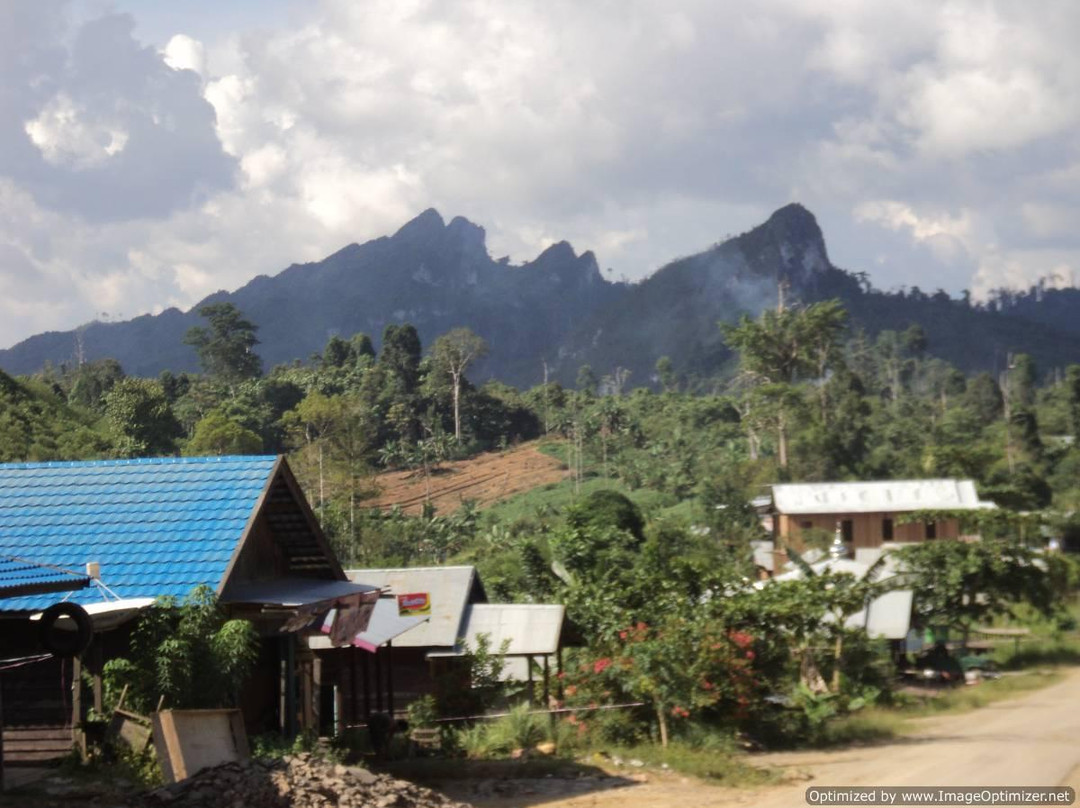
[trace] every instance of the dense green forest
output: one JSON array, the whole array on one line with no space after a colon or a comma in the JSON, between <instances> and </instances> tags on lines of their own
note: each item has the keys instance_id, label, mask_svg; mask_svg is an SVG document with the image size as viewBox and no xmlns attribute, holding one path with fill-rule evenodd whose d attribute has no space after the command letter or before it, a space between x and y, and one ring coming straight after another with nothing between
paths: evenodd
<instances>
[{"instance_id":1,"label":"dense green forest","mask_svg":"<svg viewBox=\"0 0 1080 808\"><path fill-rule=\"evenodd\" d=\"M46 369L32 378L1 377L0 458L6 461L183 454L286 453L345 558L366 563L408 562L419 552L408 537L431 531L404 517L368 514L363 506L381 469L405 467L427 474L442 461L545 436L572 472L571 495L602 480L716 530L731 530L715 521L738 520L746 501L770 482L958 476L975 478L983 496L1014 510L1072 512L1080 501L1080 450L1073 442L1080 416L1080 366L1038 369L1028 355L1013 355L1002 374L966 376L938 357L919 324L872 338L850 327L842 304L830 301L772 311L717 330L740 358L738 365L689 392L666 356L655 365L656 389L629 387L621 368L603 374L583 365L573 389L552 383L521 391L496 382L473 386L467 372L488 346L468 329L452 329L426 348L410 324L387 327L378 355L367 335L330 339L319 356L264 372L257 354L257 328L229 303L203 307L205 326L190 330L185 340L199 352L203 374L163 373L156 380L131 377L112 359ZM538 518L518 515L504 530L533 529ZM441 559L472 540L465 535L434 554ZM461 520L481 531L493 520Z\"/></svg>"},{"instance_id":2,"label":"dense green forest","mask_svg":"<svg viewBox=\"0 0 1080 808\"><path fill-rule=\"evenodd\" d=\"M995 524L982 525L985 543L932 542L905 550L916 578L918 620L964 630L1023 606L1058 622L1077 571L1057 555L1033 565L1042 527L1070 536L1080 495L1080 450L1072 440L1080 424L1080 365L1040 370L1028 355L1012 355L1004 373L967 376L937 357L919 325L870 337L851 326L842 303L831 300L780 308L716 328L738 359L727 373L689 391L669 357L656 362L656 388L627 389L627 375L620 367L605 375L583 365L572 390L554 382L522 391L495 382L473 385L468 370L489 347L469 329L452 329L425 348L412 325L389 326L376 353L369 336L335 337L307 362L262 369L256 326L228 302L203 307L204 326L191 329L184 340L198 352L204 373L130 378L114 360L51 368L32 378L1 377L0 456L4 461L285 452L346 566L476 563L492 600L565 603L573 630L590 639L566 674L564 698L570 705L621 697L648 705L643 713L601 734L659 732L659 741L689 730L688 716L750 729L767 744L815 737L826 717L885 696L890 678L882 649L842 623L877 591L878 584L829 573L755 592L750 541L763 537L750 500L772 482L955 476L975 478L982 496L1003 506ZM383 470L409 468L417 475L437 475L443 462L537 438L566 465L568 479L482 511L469 504L443 515L429 505L417 516L367 507ZM976 581L982 599L974 601L933 576L943 569L966 570L956 581ZM790 693L797 710L777 709L774 694Z\"/></svg>"}]
</instances>

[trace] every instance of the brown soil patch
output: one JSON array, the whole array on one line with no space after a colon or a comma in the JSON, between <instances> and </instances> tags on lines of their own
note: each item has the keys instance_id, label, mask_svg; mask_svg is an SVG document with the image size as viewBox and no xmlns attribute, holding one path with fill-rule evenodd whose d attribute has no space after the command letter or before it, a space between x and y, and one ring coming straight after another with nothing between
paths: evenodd
<instances>
[{"instance_id":1,"label":"brown soil patch","mask_svg":"<svg viewBox=\"0 0 1080 808\"><path fill-rule=\"evenodd\" d=\"M534 488L563 480L569 473L558 460L539 451L536 443L532 442L501 452L486 453L468 460L444 464L430 478L430 497L439 514L452 513L466 500L474 500L481 508ZM381 474L375 479L380 493L364 505L386 509L396 505L409 514L419 514L426 499L428 484L422 471L399 471Z\"/></svg>"}]
</instances>

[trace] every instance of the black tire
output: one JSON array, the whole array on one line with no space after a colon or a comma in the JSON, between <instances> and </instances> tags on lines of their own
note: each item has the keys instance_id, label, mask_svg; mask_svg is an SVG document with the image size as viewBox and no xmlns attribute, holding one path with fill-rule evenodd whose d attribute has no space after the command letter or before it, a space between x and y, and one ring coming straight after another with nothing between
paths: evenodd
<instances>
[{"instance_id":1,"label":"black tire","mask_svg":"<svg viewBox=\"0 0 1080 808\"><path fill-rule=\"evenodd\" d=\"M90 617L82 607L75 603L61 602L51 606L43 612L39 626L39 640L41 645L56 656L65 658L77 656L88 647L92 639L93 629ZM58 628L57 623L62 617L67 617L75 622L76 631L69 631Z\"/></svg>"}]
</instances>

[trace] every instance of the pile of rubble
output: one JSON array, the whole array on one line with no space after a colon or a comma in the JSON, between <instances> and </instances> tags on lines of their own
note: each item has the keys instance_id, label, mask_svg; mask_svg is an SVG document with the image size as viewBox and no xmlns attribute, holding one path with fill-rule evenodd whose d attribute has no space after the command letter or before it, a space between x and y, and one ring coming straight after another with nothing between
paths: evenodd
<instances>
[{"instance_id":1,"label":"pile of rubble","mask_svg":"<svg viewBox=\"0 0 1080 808\"><path fill-rule=\"evenodd\" d=\"M282 759L230 763L204 770L180 782L154 790L141 798L137 808L304 808L469 808L434 791L384 775L375 774L363 768L337 765L303 754Z\"/></svg>"}]
</instances>

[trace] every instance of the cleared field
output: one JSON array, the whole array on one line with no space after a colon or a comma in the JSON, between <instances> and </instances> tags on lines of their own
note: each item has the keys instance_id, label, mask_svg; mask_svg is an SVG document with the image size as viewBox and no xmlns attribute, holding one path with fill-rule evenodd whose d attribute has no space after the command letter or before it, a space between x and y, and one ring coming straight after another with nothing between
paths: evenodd
<instances>
[{"instance_id":1,"label":"cleared field","mask_svg":"<svg viewBox=\"0 0 1080 808\"><path fill-rule=\"evenodd\" d=\"M444 464L426 480L421 470L390 472L377 476L378 496L365 502L365 506L387 509L396 505L411 514L418 514L422 509L430 484L430 500L440 514L452 513L466 500L472 500L484 507L534 488L563 480L569 473L559 460L541 452L534 441L503 452L489 452L468 460Z\"/></svg>"}]
</instances>

